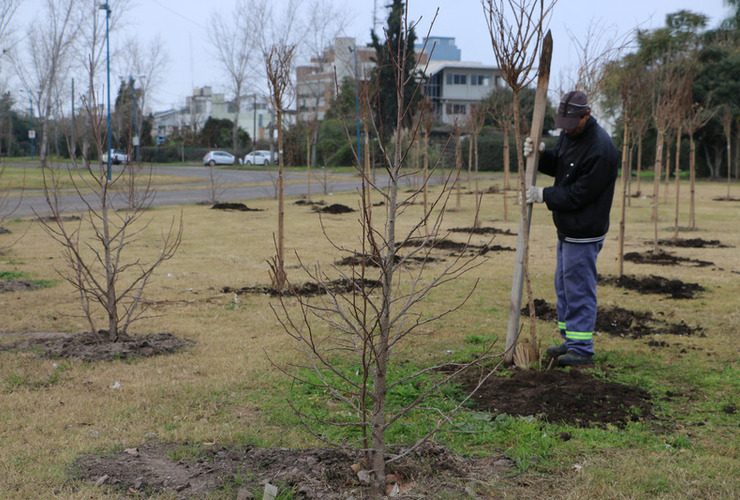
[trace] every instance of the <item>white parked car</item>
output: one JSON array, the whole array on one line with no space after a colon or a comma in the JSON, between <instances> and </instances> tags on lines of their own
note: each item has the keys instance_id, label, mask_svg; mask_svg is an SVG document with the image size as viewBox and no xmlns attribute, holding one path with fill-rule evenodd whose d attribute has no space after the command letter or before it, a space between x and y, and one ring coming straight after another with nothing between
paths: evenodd
<instances>
[{"instance_id":1,"label":"white parked car","mask_svg":"<svg viewBox=\"0 0 740 500\"><path fill-rule=\"evenodd\" d=\"M231 165L235 164L235 157L229 153L221 151L210 151L204 156L203 160L203 164L211 166L220 165Z\"/></svg>"},{"instance_id":2,"label":"white parked car","mask_svg":"<svg viewBox=\"0 0 740 500\"><path fill-rule=\"evenodd\" d=\"M117 164L126 163L129 161L128 156L124 151L120 150L115 150L115 149L111 151L111 164ZM108 162L108 156L107 152L102 154L101 159L102 163L107 164Z\"/></svg>"},{"instance_id":3,"label":"white parked car","mask_svg":"<svg viewBox=\"0 0 740 500\"><path fill-rule=\"evenodd\" d=\"M244 157L244 165L269 165L273 163L277 163L277 154L276 152L271 159L270 151L264 150L257 150L249 153Z\"/></svg>"}]
</instances>

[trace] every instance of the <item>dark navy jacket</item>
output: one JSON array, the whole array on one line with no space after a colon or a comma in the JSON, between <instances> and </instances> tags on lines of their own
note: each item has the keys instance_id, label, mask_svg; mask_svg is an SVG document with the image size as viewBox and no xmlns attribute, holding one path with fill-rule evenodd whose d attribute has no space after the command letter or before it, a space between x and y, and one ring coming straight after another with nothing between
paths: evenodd
<instances>
[{"instance_id":1,"label":"dark navy jacket","mask_svg":"<svg viewBox=\"0 0 740 500\"><path fill-rule=\"evenodd\" d=\"M570 137L563 130L555 147L541 154L538 171L555 177L554 186L544 188L543 199L552 214L559 240L574 243L589 243L603 240L609 228L610 213L618 170L618 152L611 138L597 123L593 117L589 117L582 133L575 137Z\"/></svg>"}]
</instances>

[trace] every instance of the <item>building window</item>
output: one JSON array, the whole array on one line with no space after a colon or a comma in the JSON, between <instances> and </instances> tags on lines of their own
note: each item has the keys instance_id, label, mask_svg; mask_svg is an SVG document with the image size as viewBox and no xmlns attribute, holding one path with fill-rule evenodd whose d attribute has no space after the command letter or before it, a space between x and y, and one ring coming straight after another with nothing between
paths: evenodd
<instances>
[{"instance_id":1,"label":"building window","mask_svg":"<svg viewBox=\"0 0 740 500\"><path fill-rule=\"evenodd\" d=\"M464 104L459 104L447 103L446 106L446 114L449 115L458 114L462 114L462 115L466 114L466 105Z\"/></svg>"},{"instance_id":2,"label":"building window","mask_svg":"<svg viewBox=\"0 0 740 500\"><path fill-rule=\"evenodd\" d=\"M486 75L480 75L482 74L474 75L471 75L471 85L476 86L490 86L490 77Z\"/></svg>"},{"instance_id":3,"label":"building window","mask_svg":"<svg viewBox=\"0 0 740 500\"><path fill-rule=\"evenodd\" d=\"M446 78L446 83L449 85L466 85L467 81L467 74L461 74L447 73Z\"/></svg>"}]
</instances>

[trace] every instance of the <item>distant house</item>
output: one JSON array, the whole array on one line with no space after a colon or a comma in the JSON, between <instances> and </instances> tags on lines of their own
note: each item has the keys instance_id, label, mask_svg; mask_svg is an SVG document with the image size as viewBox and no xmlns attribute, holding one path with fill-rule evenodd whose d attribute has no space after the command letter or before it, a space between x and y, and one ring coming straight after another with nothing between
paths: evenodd
<instances>
[{"instance_id":1,"label":"distant house","mask_svg":"<svg viewBox=\"0 0 740 500\"><path fill-rule=\"evenodd\" d=\"M165 138L170 135L188 131L199 132L208 118L234 120L236 112L235 102L226 100L224 94L214 93L209 85L204 87L195 87L191 96L186 97L185 105L181 108L154 113L153 128L152 133L157 137ZM239 126L248 132L249 136L258 140L266 138L265 129L270 127L272 119L271 109L269 104L264 98L253 95L242 98L239 117Z\"/></svg>"},{"instance_id":2,"label":"distant house","mask_svg":"<svg viewBox=\"0 0 740 500\"><path fill-rule=\"evenodd\" d=\"M431 100L436 121L452 125L456 121L461 122L469 115L472 106L489 96L494 89L503 87L505 85L498 68L480 63L455 61L431 60L426 67L424 75L427 94Z\"/></svg>"},{"instance_id":3,"label":"distant house","mask_svg":"<svg viewBox=\"0 0 740 500\"><path fill-rule=\"evenodd\" d=\"M336 94L336 85L341 83L345 78L355 79L359 82L364 81L370 74L375 65L372 59L376 56L373 48L358 46L354 38L342 37L337 37L332 45L323 51L322 55L312 57L309 65L297 66L296 71L296 112L299 120L307 120L317 118L322 120Z\"/></svg>"}]
</instances>

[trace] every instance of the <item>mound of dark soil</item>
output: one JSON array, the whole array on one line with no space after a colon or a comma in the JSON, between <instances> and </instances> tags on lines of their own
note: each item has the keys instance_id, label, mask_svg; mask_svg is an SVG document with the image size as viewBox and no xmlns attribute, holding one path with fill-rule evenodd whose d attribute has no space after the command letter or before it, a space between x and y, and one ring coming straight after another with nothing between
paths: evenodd
<instances>
[{"instance_id":1,"label":"mound of dark soil","mask_svg":"<svg viewBox=\"0 0 740 500\"><path fill-rule=\"evenodd\" d=\"M595 332L606 333L616 336L633 338L637 339L647 335L666 334L681 336L687 336L694 335L705 336L701 327L691 327L683 321L679 323L672 323L656 318L649 312L633 311L612 305L610 306L598 306ZM534 299L535 313L539 320L557 322L557 314L556 307L543 299ZM521 310L522 315L529 317L529 309L527 305Z\"/></svg>"},{"instance_id":2,"label":"mound of dark soil","mask_svg":"<svg viewBox=\"0 0 740 500\"><path fill-rule=\"evenodd\" d=\"M61 221L66 222L79 221L81 217L74 215L69 215L65 216L58 216L60 217L52 216L48 216L38 217L37 220L44 222L52 222Z\"/></svg>"},{"instance_id":3,"label":"mound of dark soil","mask_svg":"<svg viewBox=\"0 0 740 500\"><path fill-rule=\"evenodd\" d=\"M736 202L740 202L740 198L726 197L714 197L713 200L716 201L723 201Z\"/></svg>"},{"instance_id":4,"label":"mound of dark soil","mask_svg":"<svg viewBox=\"0 0 740 500\"><path fill-rule=\"evenodd\" d=\"M294 204L301 206L322 206L326 205L324 200L316 201L309 201L305 199L300 199L294 202Z\"/></svg>"},{"instance_id":5,"label":"mound of dark soil","mask_svg":"<svg viewBox=\"0 0 740 500\"><path fill-rule=\"evenodd\" d=\"M12 232L8 229L4 227L0 226L0 234L8 234Z\"/></svg>"},{"instance_id":6,"label":"mound of dark soil","mask_svg":"<svg viewBox=\"0 0 740 500\"><path fill-rule=\"evenodd\" d=\"M728 248L731 246L722 244L719 240L705 240L701 238L679 239L681 238L675 240L671 239L659 240L659 245L664 246L687 248Z\"/></svg>"},{"instance_id":7,"label":"mound of dark soil","mask_svg":"<svg viewBox=\"0 0 740 500\"><path fill-rule=\"evenodd\" d=\"M488 245L486 244L480 245L462 242L457 242L445 239L430 239L425 242L417 239L412 239L398 244L399 248L407 247L418 248L421 244L435 250L443 250L450 251L452 255L458 255L463 252L470 252L474 254L483 255L489 252L504 251L516 251L514 248L497 245Z\"/></svg>"},{"instance_id":8,"label":"mound of dark soil","mask_svg":"<svg viewBox=\"0 0 740 500\"><path fill-rule=\"evenodd\" d=\"M217 203L211 206L211 209L224 210L249 211L263 211L260 209L251 209L243 203L231 203L225 202L223 203Z\"/></svg>"},{"instance_id":9,"label":"mound of dark soil","mask_svg":"<svg viewBox=\"0 0 740 500\"><path fill-rule=\"evenodd\" d=\"M341 204L333 204L324 207L320 209L315 210L323 213L336 214L341 214L348 213L356 211L355 210L345 205Z\"/></svg>"},{"instance_id":10,"label":"mound of dark soil","mask_svg":"<svg viewBox=\"0 0 740 500\"><path fill-rule=\"evenodd\" d=\"M599 284L614 286L636 291L642 294L658 294L665 295L674 299L693 299L697 293L705 291L704 287L695 283L686 283L677 279L668 279L660 276L652 275L645 277L639 277L632 275L624 275L620 277L614 276L603 276L599 275L598 280Z\"/></svg>"},{"instance_id":11,"label":"mound of dark soil","mask_svg":"<svg viewBox=\"0 0 740 500\"><path fill-rule=\"evenodd\" d=\"M0 293L4 292L13 291L25 291L38 289L39 285L28 281L22 280L10 280L6 281L0 281Z\"/></svg>"},{"instance_id":12,"label":"mound of dark soil","mask_svg":"<svg viewBox=\"0 0 740 500\"><path fill-rule=\"evenodd\" d=\"M551 423L563 423L580 426L612 424L621 427L629 422L652 418L650 395L642 389L600 379L576 369L570 371L558 370L539 371L535 370L515 370L510 378L490 376L471 398L474 408L494 414L505 414L513 416L536 416ZM467 370L463 375L462 384L466 394L478 385L479 375L475 370Z\"/></svg>"},{"instance_id":13,"label":"mound of dark soil","mask_svg":"<svg viewBox=\"0 0 740 500\"><path fill-rule=\"evenodd\" d=\"M517 236L517 234L507 229L505 230L493 227L480 227L476 228L468 227L451 228L449 232L456 232L478 234L497 234L513 236Z\"/></svg>"},{"instance_id":14,"label":"mound of dark soil","mask_svg":"<svg viewBox=\"0 0 740 500\"><path fill-rule=\"evenodd\" d=\"M353 254L355 255L350 255L335 262L335 264L356 267L364 266L369 267L380 267L379 261L371 255L365 254ZM407 256L405 262L408 263L418 263L418 264L435 262L442 259L437 259L429 256L425 257L413 256ZM399 264L404 257L400 255L395 255L394 264Z\"/></svg>"},{"instance_id":15,"label":"mound of dark soil","mask_svg":"<svg viewBox=\"0 0 740 500\"><path fill-rule=\"evenodd\" d=\"M93 482L100 487L136 497L162 493L180 499L203 498L218 494L218 498L261 498L266 483L280 487L279 493L292 494L289 498L334 500L352 498L369 498L369 491L355 472L360 461L360 454L327 449L297 450L282 448L230 448L188 443L182 445L152 443L138 447L101 455L90 454L79 457L68 471L73 477ZM482 458L462 458L433 443L428 443L388 468L386 493L401 498L463 498L467 496L465 486L468 482L478 480L491 481L510 471L515 463L501 455ZM187 459L174 460L183 450L192 456Z\"/></svg>"},{"instance_id":16,"label":"mound of dark soil","mask_svg":"<svg viewBox=\"0 0 740 500\"><path fill-rule=\"evenodd\" d=\"M192 340L180 339L168 333L162 333L139 336L122 336L118 342L102 341L88 332L82 334L72 335L65 335L51 334L47 335L29 334L29 338L10 344L0 345L0 351L26 351L31 350L40 353L43 357L87 361L110 361L116 359L126 359L140 357L150 357L160 355L176 353L194 344Z\"/></svg>"},{"instance_id":17,"label":"mound of dark soil","mask_svg":"<svg viewBox=\"0 0 740 500\"><path fill-rule=\"evenodd\" d=\"M643 253L635 252L630 252L624 255L624 260L639 264L651 264L668 266L672 266L684 264L694 267L706 267L716 265L712 262L699 260L677 256L664 252L653 253L651 250Z\"/></svg>"},{"instance_id":18,"label":"mound of dark soil","mask_svg":"<svg viewBox=\"0 0 740 500\"><path fill-rule=\"evenodd\" d=\"M287 289L280 292L271 286L261 285L250 287L234 288L226 286L222 289L222 293L234 293L238 295L249 294L266 294L274 297L281 296L313 296L324 293L328 290L334 293L349 293L357 290L361 288L370 289L380 286L380 282L376 280L357 280L340 279L322 283L308 282L298 285L289 284Z\"/></svg>"}]
</instances>

